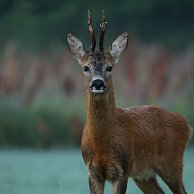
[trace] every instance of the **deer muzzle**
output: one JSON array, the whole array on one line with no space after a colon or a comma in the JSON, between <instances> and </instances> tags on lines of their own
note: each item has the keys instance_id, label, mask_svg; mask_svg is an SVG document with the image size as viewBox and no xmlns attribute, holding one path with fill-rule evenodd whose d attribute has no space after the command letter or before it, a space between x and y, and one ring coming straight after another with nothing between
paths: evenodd
<instances>
[{"instance_id":1,"label":"deer muzzle","mask_svg":"<svg viewBox=\"0 0 194 194\"><path fill-rule=\"evenodd\" d=\"M104 79L102 79L102 78L98 76L99 77L94 77L92 80L90 87L92 92L95 93L103 93L106 89L106 85Z\"/></svg>"}]
</instances>

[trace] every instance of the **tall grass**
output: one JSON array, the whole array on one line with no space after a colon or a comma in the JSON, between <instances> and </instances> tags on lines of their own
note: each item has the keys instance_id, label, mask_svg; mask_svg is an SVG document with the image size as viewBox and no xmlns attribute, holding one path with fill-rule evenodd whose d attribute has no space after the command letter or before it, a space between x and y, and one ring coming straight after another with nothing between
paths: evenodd
<instances>
[{"instance_id":1,"label":"tall grass","mask_svg":"<svg viewBox=\"0 0 194 194\"><path fill-rule=\"evenodd\" d=\"M0 146L26 146L43 147L73 145L79 144L82 129L85 118L85 89L83 79L82 70L66 49L51 49L38 55L27 53L26 51L18 53L16 44L10 42L1 54L0 65ZM150 44L145 45L133 39L130 43L126 53L115 68L113 77L116 99L118 106L135 106L145 104L153 104L160 105L173 111L177 111L187 117L194 127L194 92L194 49L192 46L182 51L171 50L159 44Z\"/></svg>"}]
</instances>

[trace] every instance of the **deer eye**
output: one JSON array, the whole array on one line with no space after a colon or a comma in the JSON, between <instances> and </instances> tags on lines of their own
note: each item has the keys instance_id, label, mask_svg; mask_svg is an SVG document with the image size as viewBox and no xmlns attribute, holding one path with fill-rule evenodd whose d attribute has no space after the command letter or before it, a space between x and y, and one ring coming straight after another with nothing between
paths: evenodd
<instances>
[{"instance_id":1,"label":"deer eye","mask_svg":"<svg viewBox=\"0 0 194 194\"><path fill-rule=\"evenodd\" d=\"M89 70L90 70L88 66L84 66L83 70L85 71L83 72L89 72Z\"/></svg>"},{"instance_id":2,"label":"deer eye","mask_svg":"<svg viewBox=\"0 0 194 194\"><path fill-rule=\"evenodd\" d=\"M106 69L107 72L111 72L112 70L112 66L108 66Z\"/></svg>"}]
</instances>

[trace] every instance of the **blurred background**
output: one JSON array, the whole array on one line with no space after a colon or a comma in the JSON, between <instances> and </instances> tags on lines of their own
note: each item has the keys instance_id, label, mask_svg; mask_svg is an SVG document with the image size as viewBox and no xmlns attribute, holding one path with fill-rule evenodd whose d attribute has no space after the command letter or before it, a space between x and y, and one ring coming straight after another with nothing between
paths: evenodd
<instances>
[{"instance_id":1,"label":"blurred background","mask_svg":"<svg viewBox=\"0 0 194 194\"><path fill-rule=\"evenodd\" d=\"M0 193L30 193L30 189L26 185L33 185L31 193L87 193L87 183L82 184L81 179L86 179L85 169L79 151L80 139L86 115L85 108L85 91L82 70L75 59L70 55L66 45L66 33L71 30L83 41L86 47L90 46L87 24L87 10L90 9L96 34L99 38L101 10L104 10L108 22L105 37L105 47L108 48L110 44L120 33L127 31L130 37L128 48L115 69L113 77L117 106L122 107L136 106L146 104L158 105L181 114L188 118L190 124L194 127L194 12L194 1L186 0L166 1L168 0L112 1L47 0L36 1L32 0L0 0L0 149L0 172ZM65 171L62 163L72 163L79 159L77 172L83 173L83 178L76 179L79 184L77 190L66 191L65 188L76 188L60 175L60 170L54 171L60 178L46 184L44 180L42 187L33 181L25 183L26 178L19 179L16 175L18 168L25 174L26 170L22 171L27 161L29 167L41 172L42 168L37 168L36 160L43 164L48 160L55 170L60 159L61 161L61 171ZM190 154L192 148L189 148L186 161L194 160ZM186 175L186 180L190 181L188 173L194 175L189 166ZM40 189L54 185L49 191ZM191 189L192 185L188 182L187 187ZM64 154L58 150L66 150ZM20 180L20 184L16 184L16 180ZM41 190L33 190L37 187ZM47 169L48 166L41 165ZM74 172L76 178L78 173Z\"/></svg>"}]
</instances>

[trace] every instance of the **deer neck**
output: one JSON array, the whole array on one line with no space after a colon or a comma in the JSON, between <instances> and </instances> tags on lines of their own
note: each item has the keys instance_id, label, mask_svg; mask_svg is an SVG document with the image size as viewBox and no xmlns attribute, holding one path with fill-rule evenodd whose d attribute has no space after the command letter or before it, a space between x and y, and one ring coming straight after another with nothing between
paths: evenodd
<instances>
[{"instance_id":1,"label":"deer neck","mask_svg":"<svg viewBox=\"0 0 194 194\"><path fill-rule=\"evenodd\" d=\"M102 145L105 141L106 138L106 143L108 143L107 140L111 138L106 137L111 135L111 131L115 125L116 123L116 110L114 94L112 83L112 81L110 81L110 86L105 93L101 94L94 94L89 91L87 91L87 127L89 127L90 133L93 137L95 141L100 141Z\"/></svg>"}]
</instances>

